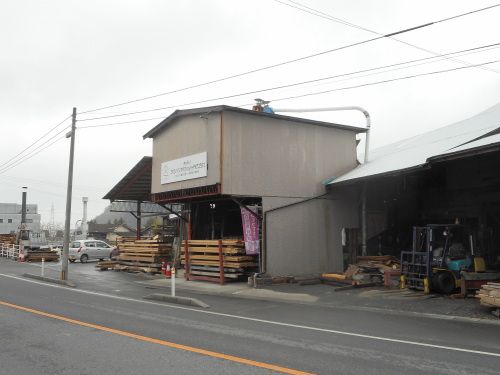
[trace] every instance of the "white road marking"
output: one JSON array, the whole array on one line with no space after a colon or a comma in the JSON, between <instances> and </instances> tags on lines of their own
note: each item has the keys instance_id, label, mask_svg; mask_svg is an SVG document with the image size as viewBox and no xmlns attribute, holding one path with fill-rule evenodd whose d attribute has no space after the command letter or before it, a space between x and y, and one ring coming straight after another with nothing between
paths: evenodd
<instances>
[{"instance_id":1,"label":"white road marking","mask_svg":"<svg viewBox=\"0 0 500 375\"><path fill-rule=\"evenodd\" d=\"M72 292L76 292L104 297L155 305L182 310L186 310L200 313L226 317L262 323L301 329L341 335L389 342L403 344L439 349L491 356L500 357L500 353L481 351L455 347L431 344L413 341L388 338L388 337L360 334L351 332L314 327L280 322L240 316L190 308L181 306L171 305L149 301L108 294L77 289L71 289ZM16 276L3 274L0 273L0 276L16 279L41 285L64 289L68 290L68 287L56 284L52 284L24 278Z\"/></svg>"}]
</instances>

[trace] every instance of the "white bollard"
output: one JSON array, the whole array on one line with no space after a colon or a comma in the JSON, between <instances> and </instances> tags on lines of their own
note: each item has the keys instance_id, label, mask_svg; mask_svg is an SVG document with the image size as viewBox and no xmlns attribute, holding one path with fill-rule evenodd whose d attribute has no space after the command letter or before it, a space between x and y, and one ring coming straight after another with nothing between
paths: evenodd
<instances>
[{"instance_id":1,"label":"white bollard","mask_svg":"<svg viewBox=\"0 0 500 375\"><path fill-rule=\"evenodd\" d=\"M41 276L44 277L44 269L45 259L46 258L42 257L42 261L41 272Z\"/></svg>"},{"instance_id":2,"label":"white bollard","mask_svg":"<svg viewBox=\"0 0 500 375\"><path fill-rule=\"evenodd\" d=\"M177 269L173 268L171 270L171 294L174 298L175 294L175 284L176 274L176 270Z\"/></svg>"}]
</instances>

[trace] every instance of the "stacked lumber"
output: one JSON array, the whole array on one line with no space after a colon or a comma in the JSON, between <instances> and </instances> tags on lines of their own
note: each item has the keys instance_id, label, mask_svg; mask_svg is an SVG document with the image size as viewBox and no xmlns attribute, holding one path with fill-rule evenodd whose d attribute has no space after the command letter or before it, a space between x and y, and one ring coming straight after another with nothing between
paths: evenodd
<instances>
[{"instance_id":1,"label":"stacked lumber","mask_svg":"<svg viewBox=\"0 0 500 375\"><path fill-rule=\"evenodd\" d=\"M215 282L221 277L219 251L219 240L188 240L188 257L189 263L186 268L189 270L189 275L202 277L207 280L213 277ZM255 255L246 255L244 241L240 239L233 240L222 240L222 254L223 274L224 278L235 279L239 279L246 276L251 268L259 266ZM185 250L186 242L183 241L181 260L181 264L186 266L186 255Z\"/></svg>"},{"instance_id":2,"label":"stacked lumber","mask_svg":"<svg viewBox=\"0 0 500 375\"><path fill-rule=\"evenodd\" d=\"M161 273L163 259L164 261L169 263L171 256L172 244L168 242L163 242L157 239L141 239L118 237L116 244L120 253L116 258L119 264L114 268L117 269L132 272Z\"/></svg>"},{"instance_id":3,"label":"stacked lumber","mask_svg":"<svg viewBox=\"0 0 500 375\"><path fill-rule=\"evenodd\" d=\"M357 256L357 262L355 265L360 268L367 271L372 271L376 270L382 274L388 271L396 270L400 268L399 264L399 260L397 257L390 255L382 255L378 256Z\"/></svg>"},{"instance_id":4,"label":"stacked lumber","mask_svg":"<svg viewBox=\"0 0 500 375\"><path fill-rule=\"evenodd\" d=\"M110 269L114 269L118 264L118 261L99 261L97 265L95 265L95 268L101 270L101 271Z\"/></svg>"},{"instance_id":5,"label":"stacked lumber","mask_svg":"<svg viewBox=\"0 0 500 375\"><path fill-rule=\"evenodd\" d=\"M476 298L480 298L480 304L484 306L496 308L492 312L493 315L500 317L500 283L488 282L486 285L482 285L480 290L476 292Z\"/></svg>"},{"instance_id":6,"label":"stacked lumber","mask_svg":"<svg viewBox=\"0 0 500 375\"><path fill-rule=\"evenodd\" d=\"M16 244L16 234L0 234L0 243L7 244Z\"/></svg>"},{"instance_id":7,"label":"stacked lumber","mask_svg":"<svg viewBox=\"0 0 500 375\"><path fill-rule=\"evenodd\" d=\"M380 285L384 279L384 275L390 271L393 272L399 269L399 259L390 255L382 255L380 256L358 256L356 264L350 264L346 271L342 274L323 273L320 279L321 282L325 282L339 286L345 286L342 289L349 287L364 287ZM312 279L304 282L299 285L306 285L312 283Z\"/></svg>"},{"instance_id":8,"label":"stacked lumber","mask_svg":"<svg viewBox=\"0 0 500 375\"><path fill-rule=\"evenodd\" d=\"M54 250L48 250L40 249L38 250L28 250L27 256L26 260L30 262L41 262L42 260L47 261L58 261L59 259L59 252Z\"/></svg>"}]
</instances>

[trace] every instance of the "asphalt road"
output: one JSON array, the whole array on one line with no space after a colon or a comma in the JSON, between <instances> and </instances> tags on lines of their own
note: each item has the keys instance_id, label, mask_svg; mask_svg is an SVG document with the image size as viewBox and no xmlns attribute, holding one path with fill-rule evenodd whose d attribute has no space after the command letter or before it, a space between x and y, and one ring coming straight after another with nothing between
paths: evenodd
<instances>
[{"instance_id":1,"label":"asphalt road","mask_svg":"<svg viewBox=\"0 0 500 375\"><path fill-rule=\"evenodd\" d=\"M139 294L142 289L142 296L150 292L133 281L125 282L106 293L99 289L99 276L89 274L97 288L80 289L39 282L22 277L0 266L0 332L2 373L15 375L22 374L248 374L306 373L325 374L497 374L500 367L500 325L417 317L340 307L287 303L210 296L210 309L195 308L141 300Z\"/></svg>"}]
</instances>

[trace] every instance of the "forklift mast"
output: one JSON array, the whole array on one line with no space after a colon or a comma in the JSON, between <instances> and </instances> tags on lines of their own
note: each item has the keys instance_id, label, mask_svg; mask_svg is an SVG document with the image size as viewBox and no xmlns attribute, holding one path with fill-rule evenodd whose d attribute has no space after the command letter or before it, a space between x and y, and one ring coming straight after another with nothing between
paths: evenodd
<instances>
[{"instance_id":1,"label":"forklift mast","mask_svg":"<svg viewBox=\"0 0 500 375\"><path fill-rule=\"evenodd\" d=\"M413 227L413 244L412 251L402 251L401 256L401 274L404 278L407 287L428 292L432 289L448 294L453 289L460 286L461 272L467 272L473 269L479 262L474 261L474 248L473 239L468 227L457 224L430 224L423 227Z\"/></svg>"}]
</instances>

